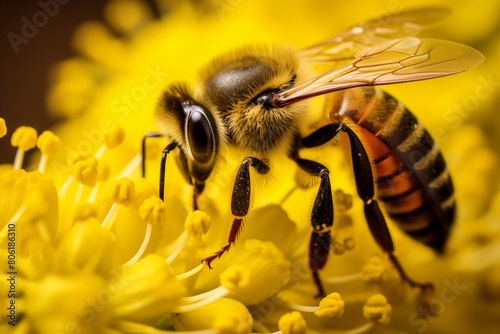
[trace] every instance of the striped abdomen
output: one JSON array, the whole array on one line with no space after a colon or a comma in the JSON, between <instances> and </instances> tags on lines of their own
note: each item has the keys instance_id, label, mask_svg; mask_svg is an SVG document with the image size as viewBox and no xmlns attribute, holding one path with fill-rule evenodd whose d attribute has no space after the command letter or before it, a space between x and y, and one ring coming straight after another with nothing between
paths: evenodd
<instances>
[{"instance_id":1,"label":"striped abdomen","mask_svg":"<svg viewBox=\"0 0 500 334\"><path fill-rule=\"evenodd\" d=\"M443 157L437 145L419 120L397 100L380 89L372 87L363 87L344 91L335 98L333 113L333 117L348 117L359 125L358 131L362 133L366 145L374 161L379 200L385 203L387 213L408 235L440 252L442 251L455 215L455 204L453 185Z\"/></svg>"}]
</instances>

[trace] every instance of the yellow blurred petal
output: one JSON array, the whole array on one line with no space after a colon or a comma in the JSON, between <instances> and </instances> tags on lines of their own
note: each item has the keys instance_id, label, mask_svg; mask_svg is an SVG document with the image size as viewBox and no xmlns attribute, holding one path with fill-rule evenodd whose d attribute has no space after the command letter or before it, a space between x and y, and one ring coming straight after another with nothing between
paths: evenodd
<instances>
[{"instance_id":1,"label":"yellow blurred petal","mask_svg":"<svg viewBox=\"0 0 500 334\"><path fill-rule=\"evenodd\" d=\"M223 333L240 334L251 333L253 324L253 320L247 308L241 302L228 298L221 298L209 304L192 311L174 314L172 316L172 323L177 331L192 331L215 328L220 330Z\"/></svg>"}]
</instances>

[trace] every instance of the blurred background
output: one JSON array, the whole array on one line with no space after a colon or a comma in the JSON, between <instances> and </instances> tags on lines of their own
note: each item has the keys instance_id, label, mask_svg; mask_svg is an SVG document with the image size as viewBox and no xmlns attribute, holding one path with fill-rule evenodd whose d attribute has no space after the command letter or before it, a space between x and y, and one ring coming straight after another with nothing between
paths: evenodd
<instances>
[{"instance_id":1,"label":"blurred background","mask_svg":"<svg viewBox=\"0 0 500 334\"><path fill-rule=\"evenodd\" d=\"M32 0L19 1L15 0L0 0L0 117L5 119L9 132L6 137L10 138L13 130L22 125L33 126L40 132L51 127L57 120L48 115L46 104L49 71L56 62L63 60L74 54L71 47L71 38L77 26L89 19L102 19L104 2L95 0L87 1L73 0L59 7L59 13L64 14L51 17L45 26L41 27L33 38L29 38L27 43L18 44L18 53L14 48L9 37L10 32L22 37L22 30L25 23L23 17L31 19L33 15L41 10L38 1ZM12 163L16 150L10 144L10 140L0 140L0 163ZM12 41L17 39L11 34Z\"/></svg>"}]
</instances>

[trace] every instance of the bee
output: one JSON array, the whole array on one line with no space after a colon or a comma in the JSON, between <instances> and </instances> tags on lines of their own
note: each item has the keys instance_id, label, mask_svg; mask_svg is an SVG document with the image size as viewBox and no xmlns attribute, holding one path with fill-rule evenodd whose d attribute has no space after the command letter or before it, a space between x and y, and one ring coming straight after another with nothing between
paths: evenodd
<instances>
[{"instance_id":1,"label":"bee","mask_svg":"<svg viewBox=\"0 0 500 334\"><path fill-rule=\"evenodd\" d=\"M183 83L172 84L161 96L155 116L162 133L150 133L144 138L143 147L147 137L164 136L170 141L163 152L160 173L160 199L164 197L165 164L169 153L173 152L179 169L188 183L193 186L193 208L198 209L198 197L202 194L225 145L235 147L246 154L239 165L232 190L230 207L232 216L226 242L216 253L201 260L211 268L211 263L228 251L238 238L250 207L252 182L250 168L263 176L270 171L270 159L277 153L294 161L299 168L320 181L310 216L312 229L309 246L309 267L320 297L326 294L318 272L325 266L330 248L331 230L334 223L334 204L328 168L318 162L301 158L303 148L314 148L342 139L349 142L353 170L357 193L363 202L366 221L375 240L397 269L403 281L422 290L434 288L431 283L419 283L409 278L394 254L394 244L378 201L385 203L385 212L407 235L441 253L455 217L455 202L453 185L443 157L436 144L422 124L403 104L376 86L442 77L470 69L483 61L483 55L473 48L449 41L416 38L417 33L448 14L448 10L441 8L424 8L411 10L365 22L301 51L285 45L243 47L214 59L201 73L198 87L194 89ZM308 120L309 111L306 100L329 93L322 124L304 134L299 125ZM308 74L310 65L315 62L344 64L313 78Z\"/></svg>"}]
</instances>

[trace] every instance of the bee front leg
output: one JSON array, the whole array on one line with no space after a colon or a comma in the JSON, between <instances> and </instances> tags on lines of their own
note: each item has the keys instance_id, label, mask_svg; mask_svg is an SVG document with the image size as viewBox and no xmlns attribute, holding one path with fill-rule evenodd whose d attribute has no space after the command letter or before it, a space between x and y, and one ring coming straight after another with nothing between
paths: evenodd
<instances>
[{"instance_id":1,"label":"bee front leg","mask_svg":"<svg viewBox=\"0 0 500 334\"><path fill-rule=\"evenodd\" d=\"M165 136L161 133L155 132L147 132L143 138L142 143L142 149L141 153L142 161L142 177L145 178L146 170L145 161L146 163L146 144L147 138L154 137L161 137Z\"/></svg>"},{"instance_id":2,"label":"bee front leg","mask_svg":"<svg viewBox=\"0 0 500 334\"><path fill-rule=\"evenodd\" d=\"M310 241L309 250L309 267L312 273L313 279L318 291L317 297L323 297L326 295L320 279L318 271L324 267L327 261L329 253L331 237L330 230L333 224L334 218L334 213L333 200L329 175L329 170L320 163L304 159L298 158L294 159L300 168L311 175L316 176L321 178L320 185L316 196L311 215L311 224L313 228Z\"/></svg>"},{"instance_id":3,"label":"bee front leg","mask_svg":"<svg viewBox=\"0 0 500 334\"><path fill-rule=\"evenodd\" d=\"M167 145L163 151L161 160L160 169L159 193L159 197L163 202L164 200L164 192L165 172L167 155L174 149L177 147L177 143L173 142L168 145Z\"/></svg>"},{"instance_id":4,"label":"bee front leg","mask_svg":"<svg viewBox=\"0 0 500 334\"><path fill-rule=\"evenodd\" d=\"M268 165L259 159L252 157L246 157L243 160L238 170L232 192L231 205L232 220L225 243L220 250L216 252L212 255L202 260L204 262L211 268L211 262L217 258L220 258L224 253L229 251L231 245L235 243L242 229L249 210L251 193L250 166L252 166L258 173L263 175L269 172L270 169Z\"/></svg>"}]
</instances>

